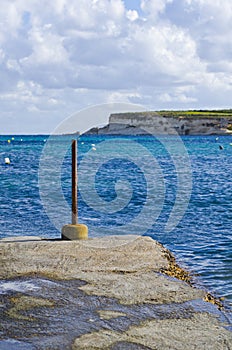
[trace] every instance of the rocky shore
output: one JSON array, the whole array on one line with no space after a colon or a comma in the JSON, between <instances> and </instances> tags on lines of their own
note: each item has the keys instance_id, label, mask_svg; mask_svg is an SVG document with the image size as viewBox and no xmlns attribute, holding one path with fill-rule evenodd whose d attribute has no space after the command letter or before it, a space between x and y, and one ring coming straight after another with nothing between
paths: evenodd
<instances>
[{"instance_id":1,"label":"rocky shore","mask_svg":"<svg viewBox=\"0 0 232 350\"><path fill-rule=\"evenodd\" d=\"M103 127L94 127L84 134L110 135L144 135L149 134L156 135L154 134L163 135L173 135L177 134L182 135L227 135L232 133L232 113L206 113L204 112L192 115L187 112L172 113L163 111L165 112L145 112L121 113L111 114L109 118L109 123Z\"/></svg>"},{"instance_id":2,"label":"rocky shore","mask_svg":"<svg viewBox=\"0 0 232 350\"><path fill-rule=\"evenodd\" d=\"M0 349L71 349L75 350L88 349L132 349L177 350L188 349L227 350L232 348L232 337L225 312L221 304L204 291L193 286L190 274L178 266L172 254L160 244L148 237L129 236L115 236L78 241L44 240L27 237L0 241L1 262L0 267L0 304L1 308Z\"/></svg>"}]
</instances>

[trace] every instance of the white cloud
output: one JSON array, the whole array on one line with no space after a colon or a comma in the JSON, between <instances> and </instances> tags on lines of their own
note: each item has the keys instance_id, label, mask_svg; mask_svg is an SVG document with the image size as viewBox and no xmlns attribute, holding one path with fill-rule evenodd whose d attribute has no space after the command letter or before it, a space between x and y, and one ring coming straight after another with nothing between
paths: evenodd
<instances>
[{"instance_id":1,"label":"white cloud","mask_svg":"<svg viewBox=\"0 0 232 350\"><path fill-rule=\"evenodd\" d=\"M7 34L10 36L12 35L12 36L16 35L16 30L20 28L21 24L22 24L21 11L16 5L14 1L1 0L1 4L0 19L0 24L1 34ZM4 39L4 35L0 36Z\"/></svg>"},{"instance_id":2,"label":"white cloud","mask_svg":"<svg viewBox=\"0 0 232 350\"><path fill-rule=\"evenodd\" d=\"M180 103L193 103L197 101L196 98L186 96L185 94L181 93L175 94L173 95L169 93L165 93L161 95L160 94L159 98L161 102L168 103L172 102L173 103L177 102Z\"/></svg>"},{"instance_id":3,"label":"white cloud","mask_svg":"<svg viewBox=\"0 0 232 350\"><path fill-rule=\"evenodd\" d=\"M174 0L141 0L141 8L145 13L154 18L155 17L157 16L165 10L167 4L172 2Z\"/></svg>"},{"instance_id":4,"label":"white cloud","mask_svg":"<svg viewBox=\"0 0 232 350\"><path fill-rule=\"evenodd\" d=\"M128 0L56 0L49 2L44 0L38 1L14 0L10 1L2 0L0 18L0 51L1 73L0 104L3 119L6 114L9 121L17 114L21 121L20 126L33 118L32 132L41 127L41 123L46 123L47 131L51 131L58 121L70 113L92 104L108 102L130 102L144 104L150 109L167 108L202 108L207 105L226 107L230 104L232 89L232 67L231 63L232 51L232 0L144 0L140 0L140 9L127 4ZM42 119L34 118L39 114Z\"/></svg>"},{"instance_id":5,"label":"white cloud","mask_svg":"<svg viewBox=\"0 0 232 350\"><path fill-rule=\"evenodd\" d=\"M125 91L116 91L118 92L113 92L109 94L107 101L107 103L116 103L119 101L123 103L131 103L133 99L136 99L138 101L141 97L141 96L138 92L134 91L135 92Z\"/></svg>"},{"instance_id":6,"label":"white cloud","mask_svg":"<svg viewBox=\"0 0 232 350\"><path fill-rule=\"evenodd\" d=\"M199 73L204 71L205 67L204 63L201 63L197 55L195 43L186 31L173 25L160 24L158 27L152 26L146 24L143 28L139 26L134 27L134 33L132 35L134 45L133 46L133 54L148 67L151 75L156 74L163 74L169 76L171 80L175 77L181 77L185 79L195 79L196 72ZM136 51L138 46L141 49L136 54Z\"/></svg>"},{"instance_id":7,"label":"white cloud","mask_svg":"<svg viewBox=\"0 0 232 350\"><path fill-rule=\"evenodd\" d=\"M138 12L135 10L128 10L126 15L129 20L133 22L134 21L138 19L139 17Z\"/></svg>"},{"instance_id":8,"label":"white cloud","mask_svg":"<svg viewBox=\"0 0 232 350\"><path fill-rule=\"evenodd\" d=\"M5 55L4 51L1 49L0 50L0 63L2 63L4 61Z\"/></svg>"},{"instance_id":9,"label":"white cloud","mask_svg":"<svg viewBox=\"0 0 232 350\"><path fill-rule=\"evenodd\" d=\"M231 60L232 52L232 43L231 39L232 35L232 4L231 0L217 0L213 1L207 0L185 0L185 3L191 15L198 14L197 20L189 24L189 31L197 43L200 58L210 61L218 61L224 58Z\"/></svg>"},{"instance_id":10,"label":"white cloud","mask_svg":"<svg viewBox=\"0 0 232 350\"><path fill-rule=\"evenodd\" d=\"M42 28L35 28L30 31L28 40L31 43L32 53L31 55L20 60L20 63L25 64L31 64L36 66L38 64L49 64L50 62L53 64L60 64L68 62L68 54L63 46L63 38L56 34L52 33L51 29L53 28L51 24L47 24Z\"/></svg>"}]
</instances>

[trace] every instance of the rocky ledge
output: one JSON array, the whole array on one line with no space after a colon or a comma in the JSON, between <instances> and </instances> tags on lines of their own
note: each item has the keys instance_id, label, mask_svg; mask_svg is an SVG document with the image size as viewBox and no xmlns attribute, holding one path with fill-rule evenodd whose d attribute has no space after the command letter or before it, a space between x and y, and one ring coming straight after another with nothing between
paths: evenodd
<instances>
[{"instance_id":1,"label":"rocky ledge","mask_svg":"<svg viewBox=\"0 0 232 350\"><path fill-rule=\"evenodd\" d=\"M88 349L146 349L167 350L198 349L227 350L232 347L232 334L229 329L226 313L221 304L204 291L194 287L191 283L191 276L177 264L172 254L160 244L148 237L129 236L115 236L78 241L44 240L26 237L0 241L1 262L0 267L1 310L0 349L71 349L75 350Z\"/></svg>"}]
</instances>

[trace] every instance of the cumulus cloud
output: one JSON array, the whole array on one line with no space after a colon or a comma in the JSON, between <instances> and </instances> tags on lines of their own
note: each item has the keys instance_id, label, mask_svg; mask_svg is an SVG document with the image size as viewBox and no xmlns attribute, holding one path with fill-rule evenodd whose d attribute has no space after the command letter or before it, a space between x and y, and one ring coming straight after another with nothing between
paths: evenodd
<instances>
[{"instance_id":1,"label":"cumulus cloud","mask_svg":"<svg viewBox=\"0 0 232 350\"><path fill-rule=\"evenodd\" d=\"M164 12L168 3L172 3L173 0L141 0L141 8L145 13L149 15L149 17L156 18L159 14Z\"/></svg>"},{"instance_id":2,"label":"cumulus cloud","mask_svg":"<svg viewBox=\"0 0 232 350\"><path fill-rule=\"evenodd\" d=\"M127 13L127 17L130 21L134 21L138 19L139 17L138 12L135 10L128 10Z\"/></svg>"},{"instance_id":3,"label":"cumulus cloud","mask_svg":"<svg viewBox=\"0 0 232 350\"><path fill-rule=\"evenodd\" d=\"M185 0L180 2L179 1L178 9L180 13L185 14L186 21L181 22L182 26L186 27L193 38L197 45L199 57L208 61L217 61L223 59L224 57L229 61L231 57L232 45L231 37L232 35L232 28L230 24L232 19L232 2L229 0L217 0L213 1L207 0ZM172 17L174 11L170 15L173 21L180 22L180 17ZM177 0L174 1L173 6L177 3Z\"/></svg>"},{"instance_id":4,"label":"cumulus cloud","mask_svg":"<svg viewBox=\"0 0 232 350\"><path fill-rule=\"evenodd\" d=\"M1 122L5 121L6 130L13 131L11 120L18 118L20 127L27 124L32 117L31 132L44 130L51 131L62 118L77 110L95 103L113 102L130 102L144 104L148 109L179 108L229 107L231 93L232 69L231 63L232 49L231 36L232 4L231 0L158 0L78 0L30 1L2 0L0 18L0 63L1 85L0 90Z\"/></svg>"}]
</instances>

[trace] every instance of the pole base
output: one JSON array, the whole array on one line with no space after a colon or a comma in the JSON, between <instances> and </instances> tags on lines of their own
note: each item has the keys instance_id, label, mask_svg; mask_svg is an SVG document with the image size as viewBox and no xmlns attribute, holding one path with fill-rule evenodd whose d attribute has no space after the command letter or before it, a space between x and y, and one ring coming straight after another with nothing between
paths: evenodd
<instances>
[{"instance_id":1,"label":"pole base","mask_svg":"<svg viewBox=\"0 0 232 350\"><path fill-rule=\"evenodd\" d=\"M82 224L68 224L62 227L62 239L65 240L84 240L88 239L88 228L86 225Z\"/></svg>"}]
</instances>

